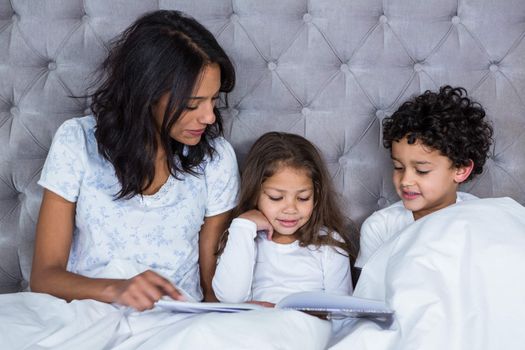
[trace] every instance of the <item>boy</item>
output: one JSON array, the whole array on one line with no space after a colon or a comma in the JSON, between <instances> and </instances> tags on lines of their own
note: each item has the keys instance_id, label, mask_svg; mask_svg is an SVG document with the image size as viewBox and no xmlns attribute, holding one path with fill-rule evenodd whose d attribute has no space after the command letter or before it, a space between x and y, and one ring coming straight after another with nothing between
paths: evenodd
<instances>
[{"instance_id":1,"label":"boy","mask_svg":"<svg viewBox=\"0 0 525 350\"><path fill-rule=\"evenodd\" d=\"M465 200L475 199L475 196L457 191L459 184L469 181L482 172L491 144L493 131L491 125L485 120L485 112L481 105L470 100L465 89L443 86L438 93L429 91L406 102L390 117L383 120L383 143L385 148L390 149L393 163L393 182L397 193L402 200L374 213L362 224L360 242L360 251L355 264L355 268L362 268L374 252L385 242L416 220L443 208Z\"/></svg>"}]
</instances>

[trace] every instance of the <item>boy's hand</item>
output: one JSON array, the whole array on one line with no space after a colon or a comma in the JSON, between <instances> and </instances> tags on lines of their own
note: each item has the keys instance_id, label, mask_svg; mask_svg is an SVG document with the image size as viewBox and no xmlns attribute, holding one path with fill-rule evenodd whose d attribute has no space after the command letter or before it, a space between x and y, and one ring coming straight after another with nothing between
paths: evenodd
<instances>
[{"instance_id":1,"label":"boy's hand","mask_svg":"<svg viewBox=\"0 0 525 350\"><path fill-rule=\"evenodd\" d=\"M257 231L266 231L268 239L270 240L272 239L273 231L273 227L265 216L258 210L254 209L246 212L240 215L239 218L243 218L251 221L255 223L257 227Z\"/></svg>"},{"instance_id":2,"label":"boy's hand","mask_svg":"<svg viewBox=\"0 0 525 350\"><path fill-rule=\"evenodd\" d=\"M249 301L246 303L259 305L261 306L270 308L274 308L276 304L264 301L259 301L251 300L253 301Z\"/></svg>"},{"instance_id":3,"label":"boy's hand","mask_svg":"<svg viewBox=\"0 0 525 350\"><path fill-rule=\"evenodd\" d=\"M115 295L113 299L116 303L123 305L132 307L138 311L142 311L153 308L154 305L162 296L167 295L176 300L186 300L183 296L175 287L172 283L155 272L148 270L129 279L125 280L120 280L114 284L112 290Z\"/></svg>"}]
</instances>

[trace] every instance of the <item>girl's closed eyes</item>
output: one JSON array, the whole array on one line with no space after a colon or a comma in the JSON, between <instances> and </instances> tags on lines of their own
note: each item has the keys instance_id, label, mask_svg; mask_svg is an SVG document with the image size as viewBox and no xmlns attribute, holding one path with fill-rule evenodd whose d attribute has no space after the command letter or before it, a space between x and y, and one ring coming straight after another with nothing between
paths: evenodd
<instances>
[{"instance_id":1,"label":"girl's closed eyes","mask_svg":"<svg viewBox=\"0 0 525 350\"><path fill-rule=\"evenodd\" d=\"M283 195L277 194L279 195L274 194L270 194L265 192L263 192L270 200L275 201L279 201L284 199L285 198ZM303 202L308 201L313 197L311 196L313 195L309 194L305 196L298 196L297 195L296 200L301 201ZM308 191L311 192L311 190ZM304 192L302 191L301 191L299 192Z\"/></svg>"}]
</instances>

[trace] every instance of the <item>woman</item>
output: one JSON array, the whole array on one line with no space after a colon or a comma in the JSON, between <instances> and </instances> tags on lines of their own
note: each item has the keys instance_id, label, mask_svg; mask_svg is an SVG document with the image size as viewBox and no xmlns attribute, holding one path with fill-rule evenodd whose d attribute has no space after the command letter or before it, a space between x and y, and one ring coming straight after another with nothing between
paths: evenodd
<instances>
[{"instance_id":1,"label":"woman","mask_svg":"<svg viewBox=\"0 0 525 350\"><path fill-rule=\"evenodd\" d=\"M30 284L32 291L46 293L68 300L91 299L130 306L138 310L149 309L163 294L179 299L184 291L197 300L202 299L199 276L205 300L214 300L211 282L215 266L214 254L219 234L224 230L229 211L235 204L238 185L237 162L232 148L222 136L221 116L216 105L220 93L227 93L233 89L235 78L232 64L211 33L194 20L174 11L159 11L144 16L131 25L116 42L102 66L105 79L92 96L93 116L66 121L57 132L39 182L45 188L37 229L34 257Z\"/></svg>"}]
</instances>

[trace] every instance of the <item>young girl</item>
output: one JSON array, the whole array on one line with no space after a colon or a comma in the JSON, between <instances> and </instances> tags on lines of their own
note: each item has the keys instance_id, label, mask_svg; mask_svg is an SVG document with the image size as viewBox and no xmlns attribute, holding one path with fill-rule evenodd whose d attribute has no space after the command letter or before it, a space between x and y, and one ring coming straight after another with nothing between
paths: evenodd
<instances>
[{"instance_id":1,"label":"young girl","mask_svg":"<svg viewBox=\"0 0 525 350\"><path fill-rule=\"evenodd\" d=\"M227 238L212 284L216 297L223 302L261 301L275 303L289 294L302 291L324 291L336 294L352 294L350 262L349 258L353 253L350 234L336 201L329 175L318 151L311 143L302 137L286 133L270 132L260 137L251 148L241 178L241 191L239 203L234 212L235 216L223 240Z\"/></svg>"}]
</instances>

